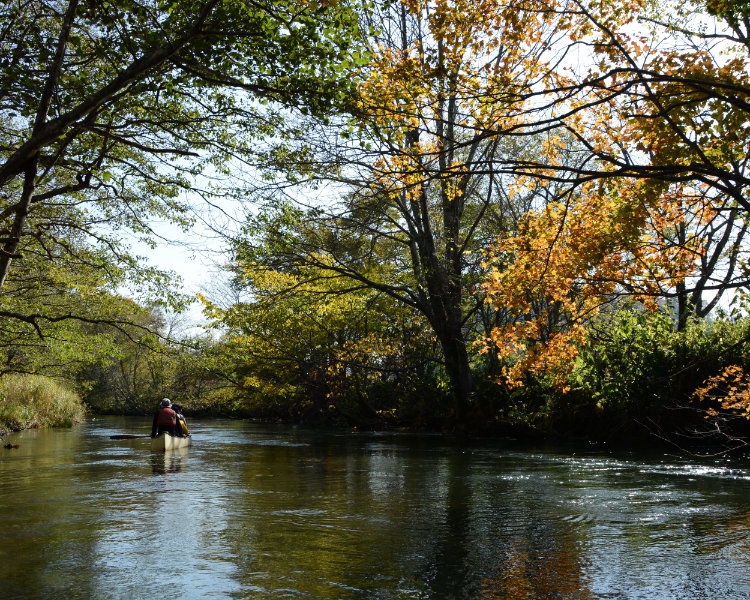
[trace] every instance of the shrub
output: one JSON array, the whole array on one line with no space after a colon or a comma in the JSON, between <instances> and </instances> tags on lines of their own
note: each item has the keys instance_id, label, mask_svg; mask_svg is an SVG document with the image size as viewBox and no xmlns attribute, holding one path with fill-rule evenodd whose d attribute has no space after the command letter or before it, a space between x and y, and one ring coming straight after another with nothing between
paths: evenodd
<instances>
[{"instance_id":1,"label":"shrub","mask_svg":"<svg viewBox=\"0 0 750 600\"><path fill-rule=\"evenodd\" d=\"M629 412L652 405L663 384L662 378L676 367L674 348L681 336L674 330L671 316L665 311L649 311L632 307L601 317L591 326L588 344L582 348L572 378L572 387L583 392L601 407Z\"/></svg>"}]
</instances>

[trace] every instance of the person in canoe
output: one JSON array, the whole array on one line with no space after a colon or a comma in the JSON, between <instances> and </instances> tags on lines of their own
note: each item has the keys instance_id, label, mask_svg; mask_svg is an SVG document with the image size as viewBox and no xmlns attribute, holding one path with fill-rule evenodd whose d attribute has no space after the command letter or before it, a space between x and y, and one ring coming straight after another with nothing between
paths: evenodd
<instances>
[{"instance_id":1,"label":"person in canoe","mask_svg":"<svg viewBox=\"0 0 750 600\"><path fill-rule=\"evenodd\" d=\"M177 419L177 428L176 426L177 435L186 437L190 435L187 425L186 420L183 414L182 405L173 402L171 408L175 411Z\"/></svg>"},{"instance_id":2,"label":"person in canoe","mask_svg":"<svg viewBox=\"0 0 750 600\"><path fill-rule=\"evenodd\" d=\"M177 435L178 422L177 417L177 413L173 410L171 402L168 398L163 398L158 409L154 416L152 427L151 438L155 437L163 432L168 433L173 436Z\"/></svg>"}]
</instances>

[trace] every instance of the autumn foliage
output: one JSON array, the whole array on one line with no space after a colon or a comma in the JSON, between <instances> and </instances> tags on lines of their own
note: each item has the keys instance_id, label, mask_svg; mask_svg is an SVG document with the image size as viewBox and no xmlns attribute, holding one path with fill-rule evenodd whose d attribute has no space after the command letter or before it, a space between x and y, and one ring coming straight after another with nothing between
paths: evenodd
<instances>
[{"instance_id":1,"label":"autumn foliage","mask_svg":"<svg viewBox=\"0 0 750 600\"><path fill-rule=\"evenodd\" d=\"M710 402L714 405L707 409L707 418L719 416L719 410L742 416L750 420L750 383L744 369L738 365L729 365L718 374L707 379L704 384L695 391L694 397L699 400Z\"/></svg>"},{"instance_id":2,"label":"autumn foliage","mask_svg":"<svg viewBox=\"0 0 750 600\"><path fill-rule=\"evenodd\" d=\"M547 135L535 160L517 164L511 191L520 195L540 186L547 189L546 199L525 215L518 230L503 233L487 252L485 289L492 304L509 315L508 322L494 329L484 349L497 352L506 365L503 380L514 387L528 376L549 376L557 388L565 390L580 346L586 341L586 324L605 305L624 295L637 300L648 310L677 298L708 263L709 229L719 213L748 207L741 187L747 158L746 107L743 99L748 91L747 53L740 35L733 39L730 33L692 33L687 6L660 21L645 3L570 2L558 42L569 49L584 45L591 50L583 55L586 68L556 62L554 76L546 72L543 85L534 92L535 104L525 107L524 118L543 116L560 127ZM667 18L682 18L681 25L666 26Z\"/></svg>"},{"instance_id":3,"label":"autumn foliage","mask_svg":"<svg viewBox=\"0 0 750 600\"><path fill-rule=\"evenodd\" d=\"M639 300L647 310L654 309L667 291L691 274L701 253L701 238L692 238L676 245L668 233L683 221L687 208L704 202L702 198L673 192L659 194L653 202L648 200L654 191L646 182L609 181L604 184L590 184L582 187L579 197L565 202L555 202L526 215L519 230L503 236L488 250L486 263L489 273L485 288L490 302L509 311L515 318L493 331L490 340L501 357L508 362L504 375L511 386L520 384L525 373L551 375L556 386L565 390L568 375L574 366L578 347L586 341L586 323L598 313L602 306L623 295Z\"/></svg>"},{"instance_id":4,"label":"autumn foliage","mask_svg":"<svg viewBox=\"0 0 750 600\"><path fill-rule=\"evenodd\" d=\"M258 250L250 261L237 254L234 268L252 299L211 313L232 331L231 346L247 360L242 379L247 388L263 388L263 365L281 356L298 365L297 374L275 384L290 390L303 372L309 390L319 383L323 409L345 405L344 397L375 407L373 390L386 383L401 394L418 383L436 390L434 398L452 397L453 408L441 414L463 426L532 410L537 396L565 399L601 409L627 405L637 394L671 394L661 380L705 354L712 334L693 324L719 306L723 293L742 287L748 276L746 175L748 105L747 54L742 19L731 20L732 6L656 5L645 1L561 0L405 0L364 8L369 53L348 64L358 94L339 121L316 123L303 145L310 158L298 170L311 180L333 182L336 191L319 207L304 188L295 189L304 208L277 240L261 225L242 241ZM635 335L636 328L653 320L659 335ZM623 322L621 335L607 335L606 327ZM412 360L429 349L430 361ZM486 392L489 380L503 383ZM608 392L624 400L607 402Z\"/></svg>"}]
</instances>

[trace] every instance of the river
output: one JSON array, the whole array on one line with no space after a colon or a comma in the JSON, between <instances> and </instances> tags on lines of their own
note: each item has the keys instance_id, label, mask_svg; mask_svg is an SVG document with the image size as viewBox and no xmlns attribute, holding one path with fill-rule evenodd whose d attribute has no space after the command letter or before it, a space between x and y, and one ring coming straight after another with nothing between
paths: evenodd
<instances>
[{"instance_id":1,"label":"river","mask_svg":"<svg viewBox=\"0 0 750 600\"><path fill-rule=\"evenodd\" d=\"M148 439L110 440L111 434L147 434L150 420L106 417L69 429L21 432L4 438L19 448L0 451L0 598L105 598L402 599L636 599L725 600L750 598L750 463L743 459L699 461L668 455L640 455L591 449L521 448L508 443L486 441L461 447L439 436L310 431L298 428L218 420L190 421L194 439L190 449L174 454L151 453Z\"/></svg>"}]
</instances>

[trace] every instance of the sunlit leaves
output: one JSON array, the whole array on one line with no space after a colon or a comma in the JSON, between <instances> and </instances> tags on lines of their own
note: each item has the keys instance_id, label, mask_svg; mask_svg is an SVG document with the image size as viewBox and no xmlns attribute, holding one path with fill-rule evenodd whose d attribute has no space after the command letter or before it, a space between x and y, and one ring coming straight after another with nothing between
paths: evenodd
<instances>
[{"instance_id":1,"label":"sunlit leaves","mask_svg":"<svg viewBox=\"0 0 750 600\"><path fill-rule=\"evenodd\" d=\"M158 300L173 309L184 307L184 298L173 291L180 281L150 267L145 259L131 253L128 243L135 239L153 248L166 223L186 232L193 222L192 203L196 197L236 193L237 181L206 184L202 176L230 175L228 162L254 155L255 139L284 135L279 104L320 115L348 100L353 84L341 75L340 64L351 60L360 65L368 56L357 44L357 15L348 7L332 3L214 1L188 2L87 1L75 4L7 1L0 6L0 228L5 239L16 224L21 223L21 236L2 240L12 245L19 277L9 279L3 300L4 318L20 320L19 326L45 336L61 318L62 309L83 320L116 321L117 293L125 291L152 302ZM60 303L36 302L36 297L52 298L58 290ZM24 176L30 193L21 202ZM131 313L121 305L124 320Z\"/></svg>"},{"instance_id":2,"label":"sunlit leaves","mask_svg":"<svg viewBox=\"0 0 750 600\"><path fill-rule=\"evenodd\" d=\"M578 349L585 338L585 324L604 304L623 294L636 298L647 308L685 292L687 280L715 277L724 246L716 243L721 211L747 210L748 90L748 56L741 22L730 23L734 9L724 5L711 7L726 23L713 22L693 6L678 7L674 14L655 14L654 7L640 2L575 2L570 3L568 18L560 23L557 56L568 50L569 62L561 61L543 75L532 94L532 106L547 106L550 112L535 112L528 106L517 123L529 115L548 116L551 132L535 160L514 167L524 173L509 185L512 194L522 194L536 181L562 195L527 215L520 230L503 235L489 251L487 290L496 309L508 311L509 323L496 328L489 343L506 363L506 381L517 385L529 374L547 373L564 389ZM731 275L736 255L729 253L723 264ZM731 285L740 284L736 273Z\"/></svg>"},{"instance_id":3,"label":"sunlit leaves","mask_svg":"<svg viewBox=\"0 0 750 600\"><path fill-rule=\"evenodd\" d=\"M347 279L333 277L325 269L306 266L295 269L295 273L269 267L274 261L273 255L265 255L262 262L242 262L237 265L238 277L235 283L247 296L247 300L223 307L204 299L206 313L218 327L223 328L226 348L237 360L238 388L246 402L261 410L285 403L293 413L306 411L316 404L323 411L336 413L353 390L358 390L360 401L367 404L368 390L392 374L404 372L407 354L416 352L422 327L411 323L408 311L398 307L386 297L360 289L352 289Z\"/></svg>"},{"instance_id":4,"label":"sunlit leaves","mask_svg":"<svg viewBox=\"0 0 750 600\"><path fill-rule=\"evenodd\" d=\"M528 215L519 231L502 237L488 252L489 277L485 286L490 301L496 306L508 310L514 319L493 331L489 351L496 351L509 364L504 375L511 386L521 383L525 374L542 372L554 375L554 383L564 390L579 348L586 338L585 324L599 312L602 305L619 296L628 295L653 308L666 293L692 273L701 254L701 238L694 238L677 243L670 241L669 230L682 222L688 204L704 202L703 198L685 194L686 190L666 190L655 200L649 200L655 190L646 182L611 181L604 184L588 184L580 188L580 196L569 196L568 203L555 203Z\"/></svg>"},{"instance_id":5,"label":"sunlit leaves","mask_svg":"<svg viewBox=\"0 0 750 600\"><path fill-rule=\"evenodd\" d=\"M750 385L743 368L737 365L730 365L720 373L707 379L702 386L695 391L694 398L698 400L710 402L711 406L706 409L707 417L718 417L720 410L750 419Z\"/></svg>"}]
</instances>

